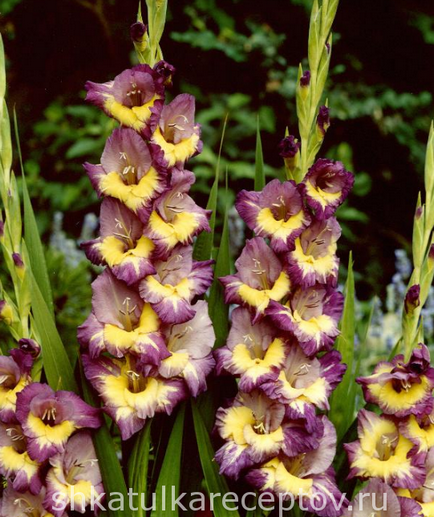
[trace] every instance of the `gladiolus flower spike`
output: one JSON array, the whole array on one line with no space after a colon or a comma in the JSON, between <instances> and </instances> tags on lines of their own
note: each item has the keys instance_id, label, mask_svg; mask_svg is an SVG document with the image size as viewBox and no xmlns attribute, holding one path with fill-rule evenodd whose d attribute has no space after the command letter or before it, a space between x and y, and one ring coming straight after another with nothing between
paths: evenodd
<instances>
[{"instance_id":1,"label":"gladiolus flower spike","mask_svg":"<svg viewBox=\"0 0 434 517\"><path fill-rule=\"evenodd\" d=\"M236 479L242 476L259 491L270 492L279 497L301 496L304 507L313 511L317 498L340 500L342 496L336 484L332 463L336 448L336 430L326 416L318 413L329 409L329 396L342 379L346 369L339 352L333 349L334 340L339 333L338 324L343 308L343 295L336 290L339 261L336 255L336 244L342 232L334 214L353 186L353 175L345 170L342 163L319 159L311 168L303 182L271 180L261 192L240 191L235 205L240 216L255 235L246 245L236 263L236 274L220 278L225 290L225 302L239 305L232 313L232 326L225 346L215 351L218 374L231 374L239 379L237 397L226 407L220 408L217 414L216 428L224 443L215 455L221 473ZM336 517L344 511L334 510L331 504L314 513L321 516Z\"/></svg>"},{"instance_id":2,"label":"gladiolus flower spike","mask_svg":"<svg viewBox=\"0 0 434 517\"><path fill-rule=\"evenodd\" d=\"M175 68L162 60L152 69L147 65L139 65L123 72L112 81L103 84L87 83L87 99L121 124L108 139L99 165L85 164L85 169L98 195L103 198L100 219L100 237L82 244L89 260L106 268L93 284L92 312L78 330L85 374L103 400L103 409L119 426L122 439L126 440L143 428L147 419L161 412L170 414L178 403L189 396L196 396L206 390L206 378L216 363L211 352L215 339L206 301L197 300L210 286L213 278L212 261L196 262L192 257L192 241L202 230L209 231L210 212L199 207L188 193L195 180L194 174L186 169L187 160L201 151L200 127L195 121L195 98L183 93L164 105L166 87L170 87Z\"/></svg>"}]
</instances>

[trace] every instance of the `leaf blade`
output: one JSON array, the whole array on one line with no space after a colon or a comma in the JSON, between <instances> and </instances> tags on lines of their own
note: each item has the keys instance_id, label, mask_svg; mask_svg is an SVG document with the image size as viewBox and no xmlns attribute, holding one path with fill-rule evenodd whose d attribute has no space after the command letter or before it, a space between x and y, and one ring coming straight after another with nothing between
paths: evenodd
<instances>
[{"instance_id":1,"label":"leaf blade","mask_svg":"<svg viewBox=\"0 0 434 517\"><path fill-rule=\"evenodd\" d=\"M255 172L254 191L260 191L264 188L265 184L265 171L263 155L262 143L260 131L260 126L259 117L258 115L257 122L256 142L255 159Z\"/></svg>"}]
</instances>

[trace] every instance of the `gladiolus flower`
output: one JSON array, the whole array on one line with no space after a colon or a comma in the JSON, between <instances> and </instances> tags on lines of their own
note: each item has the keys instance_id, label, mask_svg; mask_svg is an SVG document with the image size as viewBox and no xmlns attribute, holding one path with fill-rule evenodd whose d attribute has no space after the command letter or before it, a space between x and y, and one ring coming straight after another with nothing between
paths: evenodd
<instances>
[{"instance_id":1,"label":"gladiolus flower","mask_svg":"<svg viewBox=\"0 0 434 517\"><path fill-rule=\"evenodd\" d=\"M15 422L15 417L17 394L23 390L31 381L30 373L33 363L33 358L29 355L18 349L12 349L9 356L0 356L0 420L3 422Z\"/></svg>"},{"instance_id":2,"label":"gladiolus flower","mask_svg":"<svg viewBox=\"0 0 434 517\"><path fill-rule=\"evenodd\" d=\"M191 304L193 298L204 293L212 283L213 278L212 261L193 262L193 251L191 246L187 247L178 247L174 249L168 259L155 262L156 274L147 276L140 284L139 288L141 297L150 303L152 307L164 323L183 323L191 319L195 314Z\"/></svg>"},{"instance_id":3,"label":"gladiolus flower","mask_svg":"<svg viewBox=\"0 0 434 517\"><path fill-rule=\"evenodd\" d=\"M295 240L309 223L310 218L304 209L302 198L294 182L289 180L283 183L276 179L267 184L261 192L249 192L244 190L239 193L235 204L238 212L249 228L253 230L257 236L270 238L270 244L274 251L281 252L293 249Z\"/></svg>"},{"instance_id":4,"label":"gladiolus flower","mask_svg":"<svg viewBox=\"0 0 434 517\"><path fill-rule=\"evenodd\" d=\"M39 494L42 488L41 465L36 461L31 459L27 451L27 441L20 426L16 424L8 424L0 423L0 472L4 477L10 481L13 488L18 491L23 492L29 491L33 494Z\"/></svg>"},{"instance_id":5,"label":"gladiolus flower","mask_svg":"<svg viewBox=\"0 0 434 517\"><path fill-rule=\"evenodd\" d=\"M164 258L178 244L191 244L195 236L203 230L210 231L209 222L211 211L205 210L198 206L187 193L195 180L194 174L190 171L174 169L171 174L171 183L164 193L155 201L145 233L146 236L152 239L157 248L157 252Z\"/></svg>"},{"instance_id":6,"label":"gladiolus flower","mask_svg":"<svg viewBox=\"0 0 434 517\"><path fill-rule=\"evenodd\" d=\"M290 285L289 279L277 255L268 247L263 238L257 237L247 241L240 256L235 263L237 274L219 278L225 288L225 302L243 304L255 310L254 323L263 315L271 300L280 301L288 292Z\"/></svg>"},{"instance_id":7,"label":"gladiolus flower","mask_svg":"<svg viewBox=\"0 0 434 517\"><path fill-rule=\"evenodd\" d=\"M287 257L288 261L288 272L292 281L296 284L306 288L315 285L316 282L335 286L337 282L339 264L339 260L336 255L337 241L340 237L341 233L341 229L336 219L332 217L326 220L313 222L296 240L294 251L289 252Z\"/></svg>"},{"instance_id":8,"label":"gladiolus flower","mask_svg":"<svg viewBox=\"0 0 434 517\"><path fill-rule=\"evenodd\" d=\"M98 428L101 424L99 410L88 405L72 392L62 391L55 392L47 385L33 382L17 395L17 406L16 415L27 441L27 449L31 459L42 462L54 454L62 452L68 439L77 429L88 428Z\"/></svg>"},{"instance_id":9,"label":"gladiolus flower","mask_svg":"<svg viewBox=\"0 0 434 517\"><path fill-rule=\"evenodd\" d=\"M123 203L140 218L141 222L146 223L150 212L150 202L164 190L165 186L164 180L166 172L153 167L151 155L147 144L134 130L126 128L119 128L114 130L107 142L102 155L100 165L84 164L85 169L94 188L99 196L109 196L117 199Z\"/></svg>"},{"instance_id":10,"label":"gladiolus flower","mask_svg":"<svg viewBox=\"0 0 434 517\"><path fill-rule=\"evenodd\" d=\"M216 350L215 354L217 358L217 372L220 373L224 370L234 375L240 375L239 387L241 391L249 392L269 379L274 382L283 366L288 345L284 339L277 337L275 328L263 319L254 325L251 322L251 316L249 310L238 306L232 313L232 326L225 346Z\"/></svg>"},{"instance_id":11,"label":"gladiolus flower","mask_svg":"<svg viewBox=\"0 0 434 517\"><path fill-rule=\"evenodd\" d=\"M200 140L200 126L194 122L195 110L195 100L194 96L187 94L180 94L172 102L164 106L161 112L158 125L151 137L151 141L160 147L163 152L161 165L168 167L172 167L176 165L181 166L191 157L196 154L201 152L202 148L202 143Z\"/></svg>"},{"instance_id":12,"label":"gladiolus flower","mask_svg":"<svg viewBox=\"0 0 434 517\"><path fill-rule=\"evenodd\" d=\"M37 495L33 495L28 492L24 493L20 493L9 487L4 492L0 504L0 517L54 517L53 514L48 511L44 508L43 503L45 496L45 488L42 488L41 492ZM60 517L68 517L67 512L60 514Z\"/></svg>"},{"instance_id":13,"label":"gladiolus flower","mask_svg":"<svg viewBox=\"0 0 434 517\"><path fill-rule=\"evenodd\" d=\"M192 396L196 397L200 393L206 390L206 378L215 366L215 362L212 356L212 350L215 340L215 335L212 323L208 313L208 306L205 301L201 300L191 307L196 312L192 320L176 325L164 325L163 331L170 356L162 361L158 371L162 377L168 379L177 376L184 378Z\"/></svg>"},{"instance_id":14,"label":"gladiolus flower","mask_svg":"<svg viewBox=\"0 0 434 517\"><path fill-rule=\"evenodd\" d=\"M364 478L378 478L396 488L404 488L413 489L422 485L425 480L425 453L418 453L416 445L400 433L395 422L388 418L366 410L360 410L358 417L358 434L359 440L345 445L350 465L349 479L356 476Z\"/></svg>"},{"instance_id":15,"label":"gladiolus flower","mask_svg":"<svg viewBox=\"0 0 434 517\"><path fill-rule=\"evenodd\" d=\"M404 363L404 358L401 354L397 356L390 362L381 362L375 369L373 375L366 377L358 378L357 382L362 385L366 401L379 405L385 414L391 414L399 418L413 414L417 416L432 413L434 400L431 394L434 387L434 368L430 367L430 357L428 348L421 343L418 348L414 350L408 363Z\"/></svg>"},{"instance_id":16,"label":"gladiolus flower","mask_svg":"<svg viewBox=\"0 0 434 517\"><path fill-rule=\"evenodd\" d=\"M371 479L368 485L360 491L351 504L351 509L345 512L344 517L371 517L381 512L381 517L395 517L399 516L406 517L411 517L408 515L403 515L401 511L400 499L393 490L392 488L378 479Z\"/></svg>"},{"instance_id":17,"label":"gladiolus flower","mask_svg":"<svg viewBox=\"0 0 434 517\"><path fill-rule=\"evenodd\" d=\"M147 419L153 417L155 413L163 412L169 414L178 403L186 397L186 393L183 381L179 379L167 379L145 376L140 371L132 357L128 356L121 360L113 359L103 356L93 361L88 355L82 355L83 363L86 376L104 401L104 410L118 425L124 441L143 428Z\"/></svg>"},{"instance_id":18,"label":"gladiolus flower","mask_svg":"<svg viewBox=\"0 0 434 517\"><path fill-rule=\"evenodd\" d=\"M130 352L138 357L143 364L159 365L161 360L169 355L160 331L160 321L157 315L149 304L145 304L136 290L128 287L122 282L117 279L106 269L92 284L93 294L93 311L83 325L79 326L78 339L82 345L89 348L89 352L92 357L96 357L106 350L116 357L121 357Z\"/></svg>"},{"instance_id":19,"label":"gladiolus flower","mask_svg":"<svg viewBox=\"0 0 434 517\"><path fill-rule=\"evenodd\" d=\"M95 264L107 264L115 276L130 286L148 275L156 272L151 259L155 246L151 240L143 235L143 225L134 213L117 200L110 198L105 198L102 204L100 218L100 237L94 240L88 241L81 244L89 260Z\"/></svg>"},{"instance_id":20,"label":"gladiolus flower","mask_svg":"<svg viewBox=\"0 0 434 517\"><path fill-rule=\"evenodd\" d=\"M155 126L157 117L161 109L164 98L164 88L155 73L148 65L140 64L119 74L113 81L100 84L88 81L85 86L87 93L86 100L101 108L107 115L119 121L123 126L130 127L148 137Z\"/></svg>"},{"instance_id":21,"label":"gladiolus flower","mask_svg":"<svg viewBox=\"0 0 434 517\"><path fill-rule=\"evenodd\" d=\"M330 287L318 284L305 290L298 289L291 293L289 300L285 305L272 301L266 312L277 326L283 330L291 332L297 339L305 354L309 356L323 350L330 350L336 337L339 333L338 324L343 308L343 295Z\"/></svg>"},{"instance_id":22,"label":"gladiolus flower","mask_svg":"<svg viewBox=\"0 0 434 517\"><path fill-rule=\"evenodd\" d=\"M343 202L346 198L354 183L354 177L350 172L346 171L342 163L324 159L318 159L309 170L303 181L305 198L308 205L315 213L316 219L326 219L330 217Z\"/></svg>"},{"instance_id":23,"label":"gladiolus flower","mask_svg":"<svg viewBox=\"0 0 434 517\"><path fill-rule=\"evenodd\" d=\"M92 500L96 500L104 492L101 475L95 451L90 434L85 431L81 431L70 438L65 447L64 451L50 458L51 467L47 474L46 480L47 490L43 505L51 511L55 517L60 517L64 514L62 510L57 510L56 507L70 508L72 501L71 496L73 495L74 510L83 513Z\"/></svg>"}]
</instances>

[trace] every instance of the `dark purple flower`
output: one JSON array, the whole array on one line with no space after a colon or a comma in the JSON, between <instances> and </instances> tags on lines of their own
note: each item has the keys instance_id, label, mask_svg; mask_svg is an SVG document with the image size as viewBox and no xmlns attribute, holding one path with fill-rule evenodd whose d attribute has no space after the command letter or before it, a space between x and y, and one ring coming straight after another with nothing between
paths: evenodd
<instances>
[{"instance_id":1,"label":"dark purple flower","mask_svg":"<svg viewBox=\"0 0 434 517\"><path fill-rule=\"evenodd\" d=\"M301 144L293 135L289 135L282 139L279 145L279 153L281 157L286 158L294 158L297 154L301 148Z\"/></svg>"},{"instance_id":2,"label":"dark purple flower","mask_svg":"<svg viewBox=\"0 0 434 517\"><path fill-rule=\"evenodd\" d=\"M63 452L66 444L71 435L78 429L87 428L98 428L101 424L99 410L88 405L78 396L72 392L64 391L54 392L48 385L37 383L32 383L22 390L17 396L17 406L16 415L27 441L27 447L30 458L42 462L46 460L55 454Z\"/></svg>"},{"instance_id":3,"label":"dark purple flower","mask_svg":"<svg viewBox=\"0 0 434 517\"><path fill-rule=\"evenodd\" d=\"M130 26L130 34L131 38L134 43L142 43L143 38L147 31L147 27L144 23L140 22L136 22Z\"/></svg>"},{"instance_id":4,"label":"dark purple flower","mask_svg":"<svg viewBox=\"0 0 434 517\"><path fill-rule=\"evenodd\" d=\"M38 358L40 355L42 350L40 345L35 340L27 338L23 338L18 341L18 343L20 350L27 354L31 355L34 359Z\"/></svg>"},{"instance_id":5,"label":"dark purple flower","mask_svg":"<svg viewBox=\"0 0 434 517\"><path fill-rule=\"evenodd\" d=\"M330 217L343 202L346 198L354 183L354 176L346 170L341 162L336 162L326 159L319 159L310 168L303 181L305 198L308 205L315 213L316 219L326 219Z\"/></svg>"},{"instance_id":6,"label":"dark purple flower","mask_svg":"<svg viewBox=\"0 0 434 517\"><path fill-rule=\"evenodd\" d=\"M302 75L300 78L300 86L303 87L308 87L310 84L311 74L309 70L306 70Z\"/></svg>"},{"instance_id":7,"label":"dark purple flower","mask_svg":"<svg viewBox=\"0 0 434 517\"><path fill-rule=\"evenodd\" d=\"M243 190L238 194L235 205L238 212L249 228L253 230L257 236L270 238L270 244L274 251L282 252L294 249L294 241L309 223L310 218L303 206L302 196L293 181L288 181L281 183L277 178L268 183L261 192Z\"/></svg>"},{"instance_id":8,"label":"dark purple flower","mask_svg":"<svg viewBox=\"0 0 434 517\"><path fill-rule=\"evenodd\" d=\"M161 79L165 87L171 87L172 85L173 77L175 73L175 67L163 60L162 60L155 64L154 69L156 73Z\"/></svg>"}]
</instances>

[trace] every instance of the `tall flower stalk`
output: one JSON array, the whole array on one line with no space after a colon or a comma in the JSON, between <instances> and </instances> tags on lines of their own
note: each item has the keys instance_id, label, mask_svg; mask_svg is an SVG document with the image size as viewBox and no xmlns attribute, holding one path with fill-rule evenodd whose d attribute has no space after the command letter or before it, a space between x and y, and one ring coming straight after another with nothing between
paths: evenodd
<instances>
[{"instance_id":1,"label":"tall flower stalk","mask_svg":"<svg viewBox=\"0 0 434 517\"><path fill-rule=\"evenodd\" d=\"M337 486L332 465L336 448L336 430L323 412L329 409L329 396L342 378L346 369L339 352L333 349L343 305L343 295L336 289L339 263L336 252L341 230L334 214L351 190L354 179L341 163L325 159L314 161L330 123L328 107L319 107L330 61L331 39L330 30L338 2L315 3L312 12L309 45L309 69L305 72L300 68L297 105L301 141L288 134L279 146L288 176L288 181L273 180L259 192L240 191L235 204L238 213L255 236L249 240L235 264L237 273L220 279L225 288L225 301L239 306L232 312L232 325L226 345L216 352L218 374L233 374L238 380L238 394L229 406L218 409L216 426L224 443L215 456L221 473L236 479L243 477L261 492L269 492L280 498L298 497L303 508L319 515L340 515L343 510L332 506L332 501L345 501Z\"/></svg>"}]
</instances>

